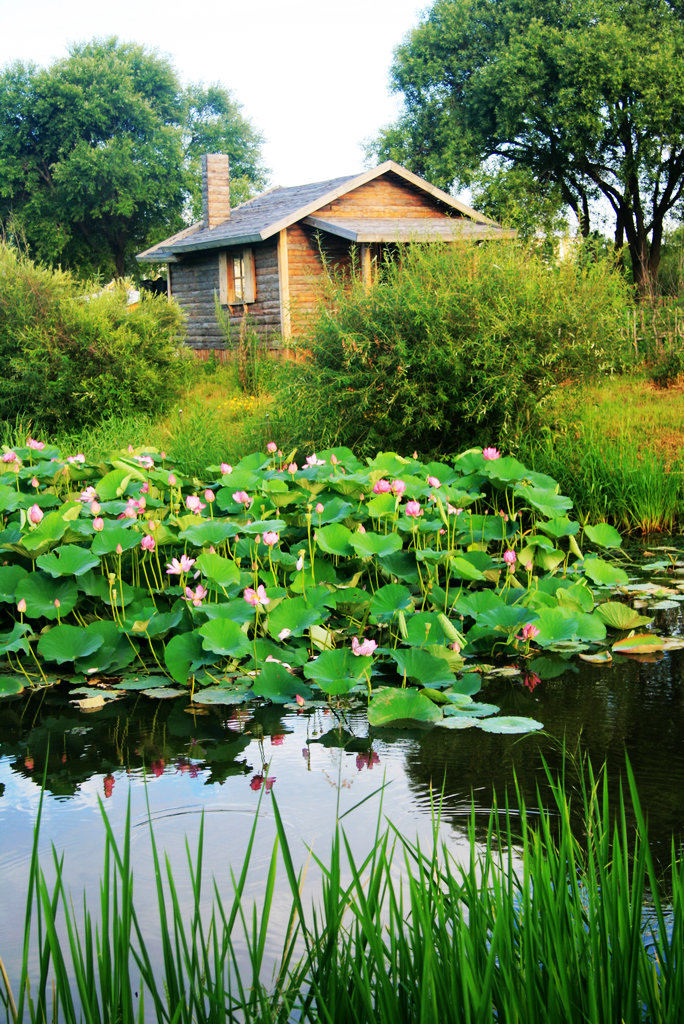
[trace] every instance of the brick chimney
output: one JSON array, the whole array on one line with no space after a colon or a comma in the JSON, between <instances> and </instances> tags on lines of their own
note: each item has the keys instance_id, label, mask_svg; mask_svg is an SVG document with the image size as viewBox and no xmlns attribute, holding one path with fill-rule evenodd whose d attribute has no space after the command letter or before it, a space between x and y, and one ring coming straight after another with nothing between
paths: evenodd
<instances>
[{"instance_id":1,"label":"brick chimney","mask_svg":"<svg viewBox=\"0 0 684 1024\"><path fill-rule=\"evenodd\" d=\"M210 229L230 218L229 157L224 154L203 154L202 159L203 199L203 218L204 226Z\"/></svg>"}]
</instances>

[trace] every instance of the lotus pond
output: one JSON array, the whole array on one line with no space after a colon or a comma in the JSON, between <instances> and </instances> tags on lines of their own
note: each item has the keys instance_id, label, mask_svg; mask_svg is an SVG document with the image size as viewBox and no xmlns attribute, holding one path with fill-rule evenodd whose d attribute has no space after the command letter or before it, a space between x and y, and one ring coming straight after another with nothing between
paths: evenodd
<instances>
[{"instance_id":1,"label":"lotus pond","mask_svg":"<svg viewBox=\"0 0 684 1024\"><path fill-rule=\"evenodd\" d=\"M468 451L447 465L385 453L364 464L342 447L309 457L302 466L276 449L208 469L206 480L183 479L160 451L117 452L102 466L31 441L4 454L0 463L0 651L6 661L0 679L0 817L4 839L0 870L5 886L0 927L7 936L22 910L33 815L44 771L48 795L42 841L73 852L73 886L97 889L100 868L97 799L104 798L112 822L121 824L129 794L136 824L144 824L147 796L161 843L183 861L183 835L195 829L200 808L212 816L210 869L238 866L258 799L269 837L269 795L277 792L285 820L306 843L327 843L337 815L356 807L349 821L364 845L377 817L377 799L362 802L386 782L385 812L406 834L432 836L432 791L444 787L443 832L457 849L472 796L484 812L510 782L513 766L531 802L543 778L540 755L559 765L561 748L621 767L626 750L632 760L656 855L665 864L682 821L684 788L681 609L684 596L681 551L667 545L624 552L619 534L607 524L581 527L554 481L491 449ZM143 892L153 878L142 827L135 874ZM257 859L250 892L258 898L266 865Z\"/></svg>"}]
</instances>

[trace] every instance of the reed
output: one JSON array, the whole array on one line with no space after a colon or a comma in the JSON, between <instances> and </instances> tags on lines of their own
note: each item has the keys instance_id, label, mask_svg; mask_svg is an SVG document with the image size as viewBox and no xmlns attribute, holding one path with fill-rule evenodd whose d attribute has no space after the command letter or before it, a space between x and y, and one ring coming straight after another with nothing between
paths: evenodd
<instances>
[{"instance_id":1,"label":"reed","mask_svg":"<svg viewBox=\"0 0 684 1024\"><path fill-rule=\"evenodd\" d=\"M174 878L151 833L163 954L155 964L145 943L134 899L130 812L122 842L118 845L103 813L107 836L99 908L77 912L64 888L62 857L54 852L54 883L49 885L37 855L39 812L29 876L21 976L13 994L0 962L0 989L8 1021L130 1022L146 1020L187 1024L311 1022L401 1022L502 1021L679 1022L684 1010L684 868L673 843L671 873L666 883L656 875L630 766L626 794L620 789L616 807L610 805L606 775L586 768L577 785L551 779L551 802L527 811L516 786L517 809L493 807L484 841L476 842L474 810L469 821L470 861L456 866L447 847L438 843L439 811L434 818L434 844L426 851L380 821L365 859L356 860L340 820L327 859L317 859L321 887L311 908L301 898L302 878L275 800L276 835L259 908L245 906L245 884L257 840L255 819L243 864L227 900L214 879L212 912L203 907L203 824L194 855L186 848L193 896L190 907L181 907ZM284 865L292 900L291 916L273 976L265 970L278 857ZM38 951L36 969L29 970L31 934ZM628 827L630 805L638 826Z\"/></svg>"}]
</instances>

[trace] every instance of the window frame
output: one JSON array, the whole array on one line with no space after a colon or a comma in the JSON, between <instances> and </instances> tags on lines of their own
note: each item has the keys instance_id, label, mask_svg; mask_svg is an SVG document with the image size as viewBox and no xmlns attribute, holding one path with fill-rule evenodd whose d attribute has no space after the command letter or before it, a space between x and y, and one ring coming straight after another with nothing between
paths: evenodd
<instances>
[{"instance_id":1,"label":"window frame","mask_svg":"<svg viewBox=\"0 0 684 1024\"><path fill-rule=\"evenodd\" d=\"M256 275L253 249L249 247L237 247L222 251L219 255L219 296L221 305L234 306L246 306L256 302ZM235 261L241 261L243 270L242 283L242 295L238 297L236 290Z\"/></svg>"}]
</instances>

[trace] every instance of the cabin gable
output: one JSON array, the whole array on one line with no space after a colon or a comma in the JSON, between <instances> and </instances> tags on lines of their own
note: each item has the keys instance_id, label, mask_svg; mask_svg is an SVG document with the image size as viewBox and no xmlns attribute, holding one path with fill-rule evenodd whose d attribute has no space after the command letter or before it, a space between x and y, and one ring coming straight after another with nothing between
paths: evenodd
<instances>
[{"instance_id":1,"label":"cabin gable","mask_svg":"<svg viewBox=\"0 0 684 1024\"><path fill-rule=\"evenodd\" d=\"M362 219L395 218L436 218L459 217L458 211L451 209L428 193L390 173L387 173L355 188L326 205L316 210L315 217L323 219L348 218Z\"/></svg>"}]
</instances>

